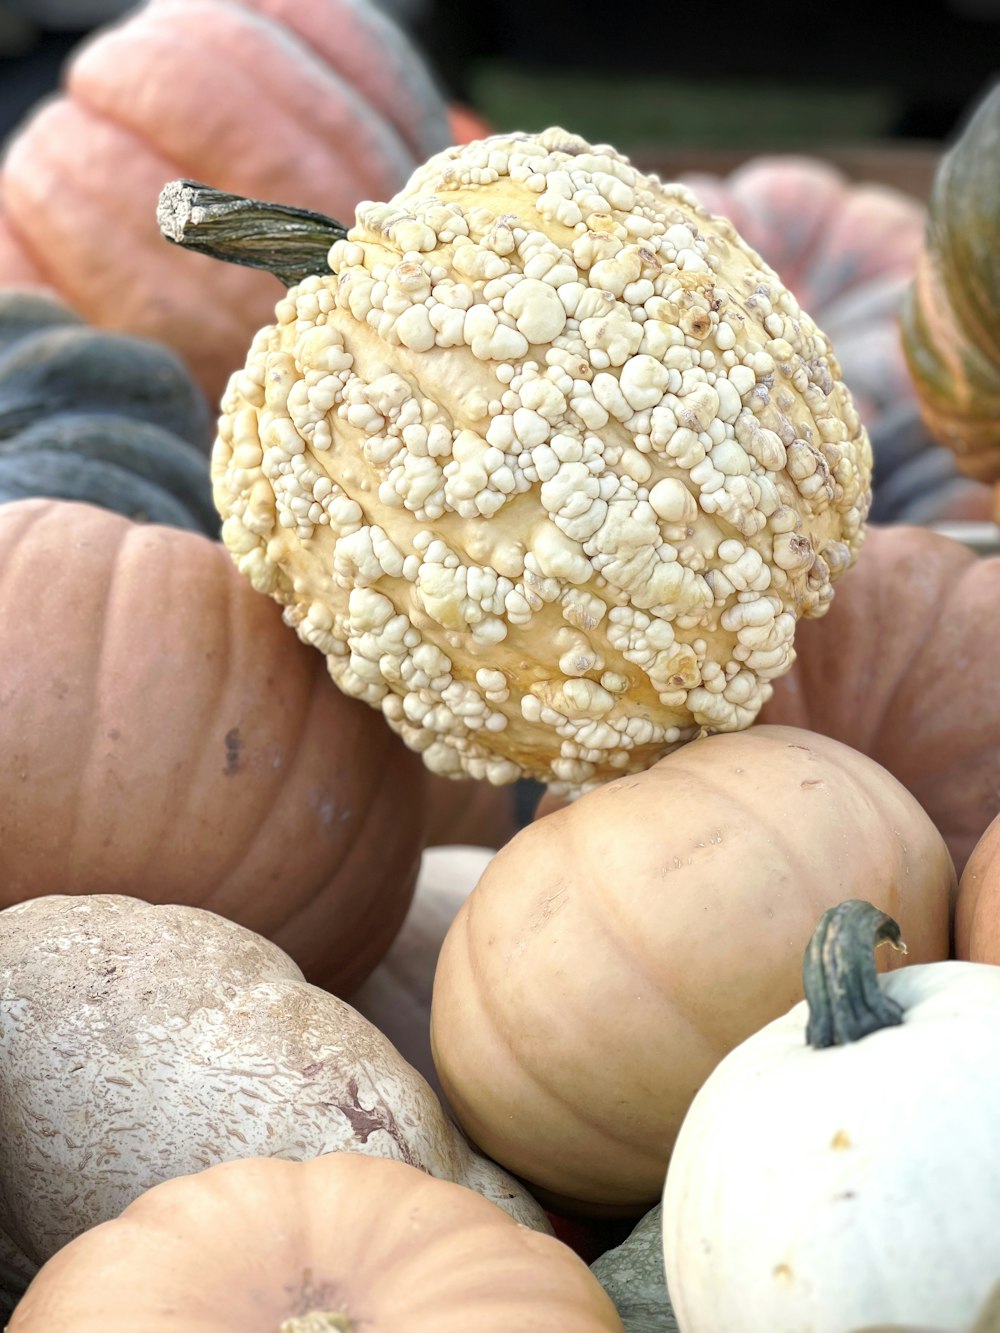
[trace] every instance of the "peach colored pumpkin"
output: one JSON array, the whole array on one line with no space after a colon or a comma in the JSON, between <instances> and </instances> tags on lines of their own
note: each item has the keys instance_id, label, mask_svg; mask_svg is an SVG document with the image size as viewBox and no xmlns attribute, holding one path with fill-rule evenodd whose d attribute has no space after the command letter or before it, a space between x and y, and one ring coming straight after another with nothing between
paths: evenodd
<instances>
[{"instance_id":1,"label":"peach colored pumpkin","mask_svg":"<svg viewBox=\"0 0 1000 1333\"><path fill-rule=\"evenodd\" d=\"M273 940L294 958L311 981L344 992L359 984L386 951L407 910L417 875L425 815L422 767L369 708L345 698L330 681L321 658L290 634L274 604L252 591L221 545L197 534L131 521L85 504L27 499L0 507L0 714L3 720L4 762L0 771L0 907L42 894L104 892L209 908Z\"/></svg>"},{"instance_id":2,"label":"peach colored pumpkin","mask_svg":"<svg viewBox=\"0 0 1000 1333\"><path fill-rule=\"evenodd\" d=\"M952 539L911 526L871 527L857 564L843 576L827 617L799 625L795 643L797 659L788 675L774 682L774 696L762 711L761 721L806 727L835 738L877 760L913 793L944 837L960 874L975 844L997 811L1000 788L1000 640L996 614L1000 601L1000 557L980 558Z\"/></svg>"},{"instance_id":3,"label":"peach colored pumpkin","mask_svg":"<svg viewBox=\"0 0 1000 1333\"><path fill-rule=\"evenodd\" d=\"M878 764L836 742L795 728L758 726L689 743L641 774L616 779L523 830L493 858L445 936L435 975L431 1022L432 1053L445 1096L463 1128L482 1150L526 1181L540 1198L585 1210L643 1211L660 1192L674 1137L695 1092L725 1053L801 998L801 957L821 912L843 899L862 895L901 921L912 962L946 958L954 872L945 844L915 800Z\"/></svg>"},{"instance_id":4,"label":"peach colored pumpkin","mask_svg":"<svg viewBox=\"0 0 1000 1333\"><path fill-rule=\"evenodd\" d=\"M153 1187L116 1218L78 1237L50 1260L33 1281L8 1324L9 1333L176 1333L453 1333L623 1333L613 1304L580 1258L558 1240L523 1227L476 1192L429 1176L409 1164L334 1152L305 1163L259 1158L227 1163Z\"/></svg>"},{"instance_id":5,"label":"peach colored pumpkin","mask_svg":"<svg viewBox=\"0 0 1000 1333\"><path fill-rule=\"evenodd\" d=\"M446 108L419 53L377 5L350 0L152 0L76 49L66 69L63 93L38 107L10 138L0 179L0 283L49 283L92 324L157 338L183 354L211 400L217 400L231 371L241 365L254 331L267 320L282 290L266 272L222 268L206 258L170 248L156 229L155 204L165 182L183 175L238 193L290 203L350 219L359 200L389 198L422 159L451 141Z\"/></svg>"},{"instance_id":6,"label":"peach colored pumpkin","mask_svg":"<svg viewBox=\"0 0 1000 1333\"><path fill-rule=\"evenodd\" d=\"M966 865L960 881L955 915L955 952L958 959L1000 964L1000 813L998 813L976 845ZM1000 812L1000 793L995 804Z\"/></svg>"}]
</instances>

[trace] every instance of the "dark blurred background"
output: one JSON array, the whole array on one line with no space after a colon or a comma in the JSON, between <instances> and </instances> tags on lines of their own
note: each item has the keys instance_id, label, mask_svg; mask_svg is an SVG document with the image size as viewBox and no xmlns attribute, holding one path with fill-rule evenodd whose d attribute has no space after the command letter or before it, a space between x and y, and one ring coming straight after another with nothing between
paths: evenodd
<instances>
[{"instance_id":1,"label":"dark blurred background","mask_svg":"<svg viewBox=\"0 0 1000 1333\"><path fill-rule=\"evenodd\" d=\"M454 0L375 0L416 40L450 99L475 109L492 128L534 130L558 123L592 140L611 142L648 168L681 171L697 166L722 170L756 151L797 150L833 157L853 175L886 180L923 196L938 153L1000 70L1000 0L927 0L919 7L859 0L839 0L836 6L718 0L695 7L644 0L541 0L527 4ZM0 140L39 98L56 87L64 58L85 33L133 8L133 0L0 0Z\"/></svg>"}]
</instances>

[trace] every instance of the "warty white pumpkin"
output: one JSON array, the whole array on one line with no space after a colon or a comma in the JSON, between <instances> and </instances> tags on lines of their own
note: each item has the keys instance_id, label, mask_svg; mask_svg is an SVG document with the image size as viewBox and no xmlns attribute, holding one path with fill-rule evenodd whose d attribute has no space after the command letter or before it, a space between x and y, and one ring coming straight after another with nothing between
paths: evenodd
<instances>
[{"instance_id":1,"label":"warty white pumpkin","mask_svg":"<svg viewBox=\"0 0 1000 1333\"><path fill-rule=\"evenodd\" d=\"M829 341L761 257L684 187L644 175L613 149L555 128L455 146L429 159L389 203L360 203L354 226L277 306L274 325L261 329L224 395L212 470L225 543L254 586L284 603L287 622L323 653L340 688L373 705L434 772L506 783L527 774L568 792L641 768L698 733L749 726L792 659L795 621L827 609L835 581L857 554L870 501L871 449ZM279 213L241 201L216 218L201 192L186 214L210 236L245 226L257 249L241 262L260 264L260 235ZM170 238L199 247L180 221L186 182L161 204L161 224Z\"/></svg>"}]
</instances>

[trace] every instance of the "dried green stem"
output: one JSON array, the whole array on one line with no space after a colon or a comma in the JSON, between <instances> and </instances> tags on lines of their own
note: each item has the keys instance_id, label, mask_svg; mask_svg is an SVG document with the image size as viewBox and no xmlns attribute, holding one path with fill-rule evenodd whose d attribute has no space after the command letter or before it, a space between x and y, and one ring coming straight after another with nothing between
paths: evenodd
<instances>
[{"instance_id":1,"label":"dried green stem","mask_svg":"<svg viewBox=\"0 0 1000 1333\"><path fill-rule=\"evenodd\" d=\"M344 225L319 213L280 204L264 202L224 192L191 180L174 180L161 191L157 209L157 222L164 237L176 245L231 263L267 270L290 287L308 276L329 271L326 258L331 244L347 235Z\"/></svg>"},{"instance_id":2,"label":"dried green stem","mask_svg":"<svg viewBox=\"0 0 1000 1333\"><path fill-rule=\"evenodd\" d=\"M875 947L884 940L902 952L906 951L897 922L869 903L859 900L848 900L825 912L806 950L803 971L804 990L809 1009L807 1040L815 1049L849 1043L885 1027L902 1023L903 1011L880 987L874 957Z\"/></svg>"}]
</instances>

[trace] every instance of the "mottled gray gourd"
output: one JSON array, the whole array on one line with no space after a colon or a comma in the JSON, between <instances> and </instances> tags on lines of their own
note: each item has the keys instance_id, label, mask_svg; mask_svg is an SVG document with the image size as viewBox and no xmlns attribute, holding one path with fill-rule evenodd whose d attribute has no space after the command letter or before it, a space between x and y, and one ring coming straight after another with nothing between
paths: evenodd
<instances>
[{"instance_id":1,"label":"mottled gray gourd","mask_svg":"<svg viewBox=\"0 0 1000 1333\"><path fill-rule=\"evenodd\" d=\"M88 502L139 521L155 522L218 536L220 523L212 498L207 454L213 431L207 402L176 355L166 347L148 340L92 328L53 296L12 290L0 292L0 503L34 497Z\"/></svg>"}]
</instances>

